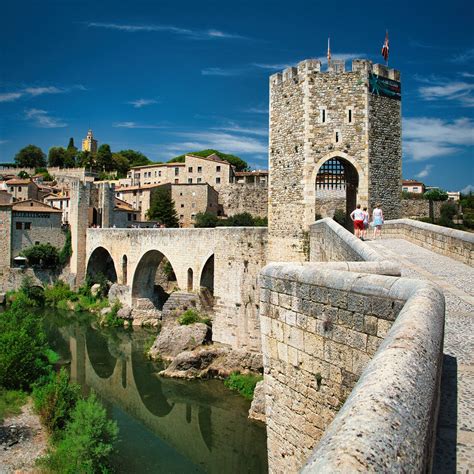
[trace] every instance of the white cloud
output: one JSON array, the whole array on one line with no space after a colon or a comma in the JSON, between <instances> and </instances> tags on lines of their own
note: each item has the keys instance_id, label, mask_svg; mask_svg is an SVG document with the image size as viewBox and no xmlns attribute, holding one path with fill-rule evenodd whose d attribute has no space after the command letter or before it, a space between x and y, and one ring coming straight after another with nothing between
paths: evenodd
<instances>
[{"instance_id":1,"label":"white cloud","mask_svg":"<svg viewBox=\"0 0 474 474\"><path fill-rule=\"evenodd\" d=\"M169 25L161 25L155 24L141 25L119 24L115 23L93 22L89 22L85 24L90 28L101 28L122 31L130 33L141 32L168 32L186 37L190 39L202 40L205 39L249 39L240 35L228 33L216 29L200 30L195 30Z\"/></svg>"},{"instance_id":2,"label":"white cloud","mask_svg":"<svg viewBox=\"0 0 474 474\"><path fill-rule=\"evenodd\" d=\"M4 93L0 94L0 102L11 102L16 100L23 96L24 94L20 92L7 92L9 93Z\"/></svg>"},{"instance_id":3,"label":"white cloud","mask_svg":"<svg viewBox=\"0 0 474 474\"><path fill-rule=\"evenodd\" d=\"M474 58L474 48L473 48L466 50L466 51L455 56L452 60L454 62L459 63L463 63L472 61Z\"/></svg>"},{"instance_id":4,"label":"white cloud","mask_svg":"<svg viewBox=\"0 0 474 474\"><path fill-rule=\"evenodd\" d=\"M474 107L474 98L471 94L474 89L474 83L456 81L454 82L446 82L435 85L421 86L423 87L418 88L422 98L429 101L436 100L458 100L463 106L470 107Z\"/></svg>"},{"instance_id":5,"label":"white cloud","mask_svg":"<svg viewBox=\"0 0 474 474\"><path fill-rule=\"evenodd\" d=\"M7 143L8 143L8 140L0 140L0 145Z\"/></svg>"},{"instance_id":6,"label":"white cloud","mask_svg":"<svg viewBox=\"0 0 474 474\"><path fill-rule=\"evenodd\" d=\"M140 108L145 106L158 103L158 101L154 99L136 99L138 100L129 101L128 104L132 105L136 108Z\"/></svg>"},{"instance_id":7,"label":"white cloud","mask_svg":"<svg viewBox=\"0 0 474 474\"><path fill-rule=\"evenodd\" d=\"M431 164L427 165L419 172L414 176L421 179L423 178L426 178L430 173L433 167L433 165L429 165Z\"/></svg>"},{"instance_id":8,"label":"white cloud","mask_svg":"<svg viewBox=\"0 0 474 474\"><path fill-rule=\"evenodd\" d=\"M467 194L474 193L474 185L470 185L472 184L468 185L462 189L461 190L460 192L463 194Z\"/></svg>"},{"instance_id":9,"label":"white cloud","mask_svg":"<svg viewBox=\"0 0 474 474\"><path fill-rule=\"evenodd\" d=\"M201 70L201 74L205 76L234 76L239 75L245 72L245 69L225 69L218 67L208 67L210 68L205 68Z\"/></svg>"},{"instance_id":10,"label":"white cloud","mask_svg":"<svg viewBox=\"0 0 474 474\"><path fill-rule=\"evenodd\" d=\"M163 126L150 124L142 124L131 121L127 121L123 122L117 122L112 125L115 128L119 128L138 129L157 129L164 128Z\"/></svg>"},{"instance_id":11,"label":"white cloud","mask_svg":"<svg viewBox=\"0 0 474 474\"><path fill-rule=\"evenodd\" d=\"M260 114L268 114L269 112L269 111L268 107L250 107L246 109L243 111L247 113Z\"/></svg>"},{"instance_id":12,"label":"white cloud","mask_svg":"<svg viewBox=\"0 0 474 474\"><path fill-rule=\"evenodd\" d=\"M54 117L51 117L47 111L33 108L25 110L25 118L32 121L37 127L44 128L62 128L68 126L62 120Z\"/></svg>"},{"instance_id":13,"label":"white cloud","mask_svg":"<svg viewBox=\"0 0 474 474\"><path fill-rule=\"evenodd\" d=\"M226 132L238 133L254 135L259 136L268 136L268 129L264 128L244 128L234 123L230 123L229 125L218 127L213 127L213 130L218 130Z\"/></svg>"},{"instance_id":14,"label":"white cloud","mask_svg":"<svg viewBox=\"0 0 474 474\"><path fill-rule=\"evenodd\" d=\"M237 135L229 133L223 133L204 131L206 132L183 132L177 134L188 140L184 142L172 144L167 147L172 147L173 151L188 151L194 149L217 149L226 153L267 153L267 143L255 137L250 137L242 134Z\"/></svg>"},{"instance_id":15,"label":"white cloud","mask_svg":"<svg viewBox=\"0 0 474 474\"><path fill-rule=\"evenodd\" d=\"M474 124L469 118L461 118L451 122L436 118L419 117L421 118L409 118L403 120L404 152L415 161L423 161L434 157L450 155L459 151L461 147L466 147L474 145Z\"/></svg>"},{"instance_id":16,"label":"white cloud","mask_svg":"<svg viewBox=\"0 0 474 474\"><path fill-rule=\"evenodd\" d=\"M24 89L24 92L33 96L37 96L45 94L52 94L65 93L67 89L61 89L57 87L53 86L49 86L47 87L29 87Z\"/></svg>"},{"instance_id":17,"label":"white cloud","mask_svg":"<svg viewBox=\"0 0 474 474\"><path fill-rule=\"evenodd\" d=\"M253 63L252 66L260 69L273 70L282 70L295 65L297 63Z\"/></svg>"},{"instance_id":18,"label":"white cloud","mask_svg":"<svg viewBox=\"0 0 474 474\"><path fill-rule=\"evenodd\" d=\"M68 93L74 90L88 90L82 85L73 85L75 86L67 87L45 86L31 87L27 87L18 91L13 92L9 92L0 94L0 102L11 102L21 98L22 97L34 97L46 94L57 94Z\"/></svg>"}]
</instances>

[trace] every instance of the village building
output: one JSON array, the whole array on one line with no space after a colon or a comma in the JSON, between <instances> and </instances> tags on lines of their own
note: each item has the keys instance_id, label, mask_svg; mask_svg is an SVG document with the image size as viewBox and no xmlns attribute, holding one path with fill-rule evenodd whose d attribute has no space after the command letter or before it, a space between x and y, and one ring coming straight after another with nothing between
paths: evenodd
<instances>
[{"instance_id":1,"label":"village building","mask_svg":"<svg viewBox=\"0 0 474 474\"><path fill-rule=\"evenodd\" d=\"M171 186L171 197L175 204L175 208L178 214L180 227L194 227L196 216L199 213L209 213L215 215L219 215L218 193L213 187L206 183L197 184L181 184Z\"/></svg>"},{"instance_id":2,"label":"village building","mask_svg":"<svg viewBox=\"0 0 474 474\"><path fill-rule=\"evenodd\" d=\"M422 182L414 180L403 180L402 183L402 191L410 193L421 194L425 193L425 186Z\"/></svg>"},{"instance_id":3,"label":"village building","mask_svg":"<svg viewBox=\"0 0 474 474\"><path fill-rule=\"evenodd\" d=\"M252 184L258 186L268 186L268 170L255 170L253 171L245 171L235 172L235 184Z\"/></svg>"},{"instance_id":4,"label":"village building","mask_svg":"<svg viewBox=\"0 0 474 474\"><path fill-rule=\"evenodd\" d=\"M44 203L54 208L62 210L62 220L63 224L68 224L69 220L69 215L70 199L69 195L65 194L52 194L54 193L48 195L43 199Z\"/></svg>"},{"instance_id":5,"label":"village building","mask_svg":"<svg viewBox=\"0 0 474 474\"><path fill-rule=\"evenodd\" d=\"M24 179L18 178L14 178L5 182L6 191L12 195L14 201L22 201L30 199L34 199L37 200L39 195L39 188L37 184L28 178Z\"/></svg>"}]
</instances>

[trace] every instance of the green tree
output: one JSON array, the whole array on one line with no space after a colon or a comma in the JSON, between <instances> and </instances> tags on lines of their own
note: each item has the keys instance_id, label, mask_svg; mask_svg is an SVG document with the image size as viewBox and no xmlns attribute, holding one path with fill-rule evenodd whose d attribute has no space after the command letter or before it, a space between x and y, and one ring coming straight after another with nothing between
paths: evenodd
<instances>
[{"instance_id":1,"label":"green tree","mask_svg":"<svg viewBox=\"0 0 474 474\"><path fill-rule=\"evenodd\" d=\"M17 176L21 179L26 179L30 177L30 175L25 171L23 170L19 172Z\"/></svg>"},{"instance_id":2,"label":"green tree","mask_svg":"<svg viewBox=\"0 0 474 474\"><path fill-rule=\"evenodd\" d=\"M46 337L42 327L40 319L27 311L28 300L18 298L7 311L0 313L0 385L8 389L29 389L34 382L48 371L48 366L46 354Z\"/></svg>"},{"instance_id":3,"label":"green tree","mask_svg":"<svg viewBox=\"0 0 474 474\"><path fill-rule=\"evenodd\" d=\"M88 152L90 151L80 151L82 152L78 152L77 159L77 165L81 167L84 167L90 169L94 169L96 166L96 155L93 153Z\"/></svg>"},{"instance_id":4,"label":"green tree","mask_svg":"<svg viewBox=\"0 0 474 474\"><path fill-rule=\"evenodd\" d=\"M227 226L254 226L254 220L251 214L247 212L243 212L245 213L236 214L232 216L231 216L224 221L223 221L222 225Z\"/></svg>"},{"instance_id":5,"label":"green tree","mask_svg":"<svg viewBox=\"0 0 474 474\"><path fill-rule=\"evenodd\" d=\"M48 158L48 166L53 167L61 167L61 168L65 166L66 158L67 154L66 150L62 147L51 147L49 151Z\"/></svg>"},{"instance_id":6,"label":"green tree","mask_svg":"<svg viewBox=\"0 0 474 474\"><path fill-rule=\"evenodd\" d=\"M213 214L208 212L203 212L205 213L198 213L196 216L195 222L194 226L197 228L212 228L216 227L218 223L218 219L216 215Z\"/></svg>"},{"instance_id":7,"label":"green tree","mask_svg":"<svg viewBox=\"0 0 474 474\"><path fill-rule=\"evenodd\" d=\"M148 220L155 220L163 224L167 227L179 227L179 222L177 213L175 208L175 204L171 197L171 190L163 188L158 188L152 195L150 207L147 213Z\"/></svg>"},{"instance_id":8,"label":"green tree","mask_svg":"<svg viewBox=\"0 0 474 474\"><path fill-rule=\"evenodd\" d=\"M427 191L423 194L424 199L425 199L433 201L445 201L448 199L448 195L444 190L440 189L431 189Z\"/></svg>"},{"instance_id":9,"label":"green tree","mask_svg":"<svg viewBox=\"0 0 474 474\"><path fill-rule=\"evenodd\" d=\"M68 145L66 151L66 156L64 162L64 166L67 168L71 168L76 166L76 163L78 154L78 150L75 146L73 137L70 137Z\"/></svg>"},{"instance_id":10,"label":"green tree","mask_svg":"<svg viewBox=\"0 0 474 474\"><path fill-rule=\"evenodd\" d=\"M46 156L42 150L38 147L34 145L30 144L19 151L15 156L15 162L18 166L25 167L37 168L46 166Z\"/></svg>"},{"instance_id":11,"label":"green tree","mask_svg":"<svg viewBox=\"0 0 474 474\"><path fill-rule=\"evenodd\" d=\"M67 148L67 150L73 149L77 150L77 149L74 144L74 138L72 137L70 137Z\"/></svg>"},{"instance_id":12,"label":"green tree","mask_svg":"<svg viewBox=\"0 0 474 474\"><path fill-rule=\"evenodd\" d=\"M118 153L126 158L129 162L130 167L133 167L147 165L152 163L143 153L133 150L130 149L126 150L122 150L118 152Z\"/></svg>"},{"instance_id":13,"label":"green tree","mask_svg":"<svg viewBox=\"0 0 474 474\"><path fill-rule=\"evenodd\" d=\"M21 255L27 258L30 265L34 265L43 268L53 268L59 265L59 252L57 248L53 246L49 243L43 244L36 244L25 249L21 253Z\"/></svg>"},{"instance_id":14,"label":"green tree","mask_svg":"<svg viewBox=\"0 0 474 474\"><path fill-rule=\"evenodd\" d=\"M117 171L117 177L121 178L126 177L127 173L128 172L130 168L130 164L128 159L120 153L113 153L112 156L112 166L115 171Z\"/></svg>"},{"instance_id":15,"label":"green tree","mask_svg":"<svg viewBox=\"0 0 474 474\"><path fill-rule=\"evenodd\" d=\"M205 150L186 153L191 154L196 156L207 157L212 154L216 154L221 159L226 161L236 167L236 171L244 171L249 169L247 162L236 156L231 154L226 154L214 149L209 149ZM170 163L175 162L185 162L185 155L181 155L176 157L169 160Z\"/></svg>"},{"instance_id":16,"label":"green tree","mask_svg":"<svg viewBox=\"0 0 474 474\"><path fill-rule=\"evenodd\" d=\"M109 171L113 169L112 154L111 150L110 145L106 144L102 144L99 148L97 152L97 156L96 163L97 168L102 171Z\"/></svg>"}]
</instances>

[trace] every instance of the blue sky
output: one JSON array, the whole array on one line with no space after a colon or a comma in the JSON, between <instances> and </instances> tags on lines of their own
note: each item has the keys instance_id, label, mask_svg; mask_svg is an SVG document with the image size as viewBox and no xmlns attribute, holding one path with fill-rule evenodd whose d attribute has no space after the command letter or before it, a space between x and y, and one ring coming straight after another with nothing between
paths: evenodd
<instances>
[{"instance_id":1,"label":"blue sky","mask_svg":"<svg viewBox=\"0 0 474 474\"><path fill-rule=\"evenodd\" d=\"M403 175L451 190L459 190L474 185L474 37L473 33L474 7L471 1L430 2L278 1L115 1L42 1L4 2L0 24L1 63L0 74L0 161L11 161L18 150L29 143L37 144L46 151L52 146L66 146L71 135L78 146L90 126L100 143L109 143L114 151L126 148L138 149L154 160L165 160L187 151L205 148L214 148L243 157L255 168L267 168L268 114L268 76L303 59L326 56L327 37L331 36L333 58L365 57L378 63L386 27L390 35L390 65L402 71L404 137Z\"/></svg>"}]
</instances>

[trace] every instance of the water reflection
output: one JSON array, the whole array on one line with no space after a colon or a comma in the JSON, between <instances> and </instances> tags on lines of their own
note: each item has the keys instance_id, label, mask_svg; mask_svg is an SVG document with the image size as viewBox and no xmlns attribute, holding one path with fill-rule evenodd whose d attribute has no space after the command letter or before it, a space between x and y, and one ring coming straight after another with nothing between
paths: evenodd
<instances>
[{"instance_id":1,"label":"water reflection","mask_svg":"<svg viewBox=\"0 0 474 474\"><path fill-rule=\"evenodd\" d=\"M160 378L157 374L161 367L145 358L143 351L144 342L150 335L145 331L99 330L86 323L61 325L50 323L47 328L54 341L55 349L66 359L70 360L71 377L82 385L85 391L95 390L109 406L112 415L119 423L121 440L116 465L118 472L177 472L262 473L267 471L265 429L247 420L248 402L225 389L220 381L188 381Z\"/></svg>"}]
</instances>

